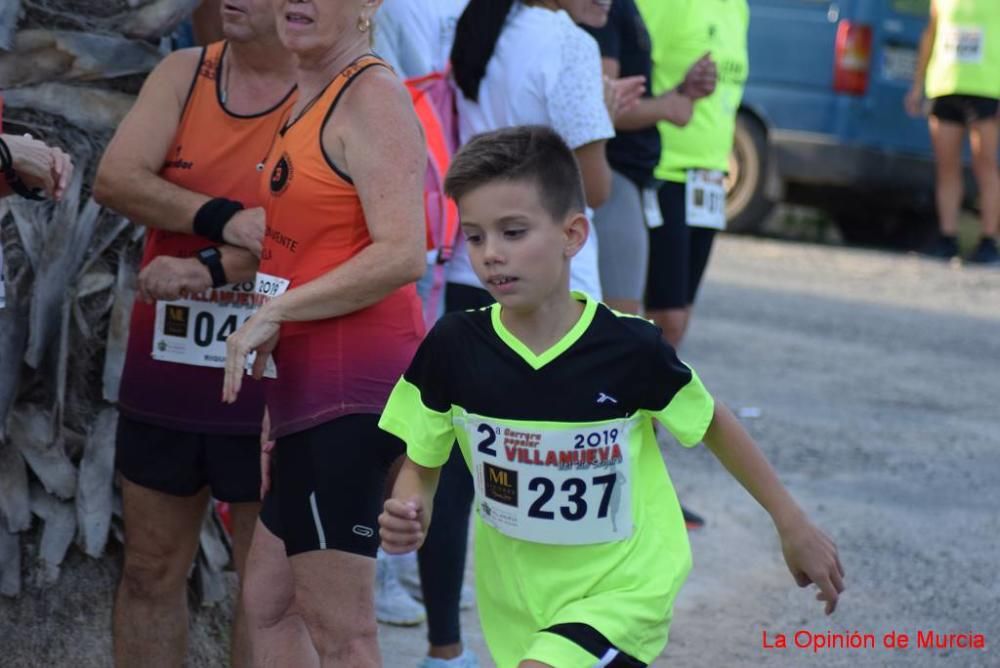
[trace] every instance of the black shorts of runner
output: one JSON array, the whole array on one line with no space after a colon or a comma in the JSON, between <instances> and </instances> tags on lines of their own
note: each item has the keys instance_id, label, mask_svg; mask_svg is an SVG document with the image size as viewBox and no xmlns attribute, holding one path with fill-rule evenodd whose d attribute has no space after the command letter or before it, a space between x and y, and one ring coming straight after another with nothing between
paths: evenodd
<instances>
[{"instance_id":1,"label":"black shorts of runner","mask_svg":"<svg viewBox=\"0 0 1000 668\"><path fill-rule=\"evenodd\" d=\"M996 117L1000 106L1000 99L966 95L949 95L932 99L930 114L942 121L968 126L975 122Z\"/></svg>"},{"instance_id":2,"label":"black shorts of runner","mask_svg":"<svg viewBox=\"0 0 1000 668\"><path fill-rule=\"evenodd\" d=\"M663 220L663 225L649 229L649 260L647 274L645 305L648 310L682 309L694 303L710 254L716 231L712 229L687 226L686 218L686 184L668 181L661 186L658 196Z\"/></svg>"},{"instance_id":3,"label":"black shorts of runner","mask_svg":"<svg viewBox=\"0 0 1000 668\"><path fill-rule=\"evenodd\" d=\"M595 657L595 666L599 666L611 668L643 668L648 665L617 648L602 634L596 629L589 625L581 623L564 623L554 625L542 630L545 632L561 636L579 646Z\"/></svg>"},{"instance_id":4,"label":"black shorts of runner","mask_svg":"<svg viewBox=\"0 0 1000 668\"><path fill-rule=\"evenodd\" d=\"M394 461L406 451L402 440L378 428L379 416L374 414L352 414L278 439L272 454L269 491L264 500L260 518L267 529L284 542L287 555L292 556L309 551L332 549L371 557L375 557L379 543L378 517L383 507L387 474Z\"/></svg>"},{"instance_id":5,"label":"black shorts of runner","mask_svg":"<svg viewBox=\"0 0 1000 668\"><path fill-rule=\"evenodd\" d=\"M124 478L139 486L176 496L192 496L208 485L213 498L232 503L257 502L260 494L260 435L232 435L192 433L157 426L120 416L117 429L116 467Z\"/></svg>"}]
</instances>

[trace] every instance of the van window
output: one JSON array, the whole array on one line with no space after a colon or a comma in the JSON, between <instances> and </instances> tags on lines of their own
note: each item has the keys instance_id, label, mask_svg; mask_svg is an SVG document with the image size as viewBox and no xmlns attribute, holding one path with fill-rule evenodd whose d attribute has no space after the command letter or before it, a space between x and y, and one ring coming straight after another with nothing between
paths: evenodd
<instances>
[{"instance_id":1,"label":"van window","mask_svg":"<svg viewBox=\"0 0 1000 668\"><path fill-rule=\"evenodd\" d=\"M930 0L892 0L892 9L898 13L924 17L929 16L929 10Z\"/></svg>"}]
</instances>

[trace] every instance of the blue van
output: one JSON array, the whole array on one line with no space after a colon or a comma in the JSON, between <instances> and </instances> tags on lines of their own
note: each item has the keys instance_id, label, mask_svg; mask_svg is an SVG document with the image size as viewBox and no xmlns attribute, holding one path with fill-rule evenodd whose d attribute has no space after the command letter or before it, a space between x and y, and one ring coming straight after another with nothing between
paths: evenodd
<instances>
[{"instance_id":1,"label":"blue van","mask_svg":"<svg viewBox=\"0 0 1000 668\"><path fill-rule=\"evenodd\" d=\"M934 227L933 192L933 157L925 118L910 118L903 109L903 98L912 84L920 39L929 15L929 0L749 0L751 15L749 34L750 74L738 120L728 185L727 207L732 231L757 231L775 202L784 201L819 206L832 216L849 242L917 245Z\"/></svg>"}]
</instances>

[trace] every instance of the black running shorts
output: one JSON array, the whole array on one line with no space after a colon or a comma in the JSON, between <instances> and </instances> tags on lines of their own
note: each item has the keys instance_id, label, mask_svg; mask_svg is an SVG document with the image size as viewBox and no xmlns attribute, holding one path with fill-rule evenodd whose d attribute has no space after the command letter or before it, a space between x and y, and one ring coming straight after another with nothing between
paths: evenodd
<instances>
[{"instance_id":1,"label":"black running shorts","mask_svg":"<svg viewBox=\"0 0 1000 668\"><path fill-rule=\"evenodd\" d=\"M213 497L219 500L234 503L259 501L260 487L260 436L209 434L180 431L152 425L120 416L117 430L116 467L123 477L137 485L175 496L193 496L207 485Z\"/></svg>"},{"instance_id":2,"label":"black running shorts","mask_svg":"<svg viewBox=\"0 0 1000 668\"><path fill-rule=\"evenodd\" d=\"M682 309L694 303L709 257L716 231L712 229L687 226L686 217L686 184L668 181L661 186L658 196L663 220L663 225L649 229L649 260L647 274L645 305L648 310Z\"/></svg>"},{"instance_id":3,"label":"black running shorts","mask_svg":"<svg viewBox=\"0 0 1000 668\"><path fill-rule=\"evenodd\" d=\"M1000 99L966 95L949 95L932 99L930 114L942 121L949 122L966 126L978 121L992 118L996 116L1000 107Z\"/></svg>"},{"instance_id":4,"label":"black running shorts","mask_svg":"<svg viewBox=\"0 0 1000 668\"><path fill-rule=\"evenodd\" d=\"M402 441L378 427L379 414L351 414L278 439L271 456L270 489L264 500L260 518L266 528L283 541L288 556L315 550L333 549L371 557L375 557L379 542L377 519L383 508L387 474L393 462L406 451Z\"/></svg>"},{"instance_id":5,"label":"black running shorts","mask_svg":"<svg viewBox=\"0 0 1000 668\"><path fill-rule=\"evenodd\" d=\"M543 632L557 635L569 640L585 650L596 659L593 665L611 668L643 668L648 665L620 650L595 628L584 623L564 623L554 625L543 630Z\"/></svg>"}]
</instances>

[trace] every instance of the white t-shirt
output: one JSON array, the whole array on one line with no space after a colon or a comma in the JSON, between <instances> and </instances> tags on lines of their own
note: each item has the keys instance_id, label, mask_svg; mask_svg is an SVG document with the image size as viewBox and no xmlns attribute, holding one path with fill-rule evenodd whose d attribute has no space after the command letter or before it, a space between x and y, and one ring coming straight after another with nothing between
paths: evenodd
<instances>
[{"instance_id":1,"label":"white t-shirt","mask_svg":"<svg viewBox=\"0 0 1000 668\"><path fill-rule=\"evenodd\" d=\"M458 20L469 0L384 0L375 18L375 37L374 52L391 64L401 78L420 77L435 71L443 71L448 63Z\"/></svg>"},{"instance_id":2,"label":"white t-shirt","mask_svg":"<svg viewBox=\"0 0 1000 668\"><path fill-rule=\"evenodd\" d=\"M575 24L566 12L526 6L517 1L508 16L480 87L478 103L468 100L459 91L457 103L461 142L465 143L476 134L512 126L533 124L553 127L573 150L590 143L614 137L614 130L604 102L603 83L599 48L595 40ZM585 246L573 260L571 268L571 288L588 293L595 299L601 299L597 254L597 235L592 231ZM482 287L472 268L464 244L460 239L453 258L447 266L447 281L478 287Z\"/></svg>"}]
</instances>

